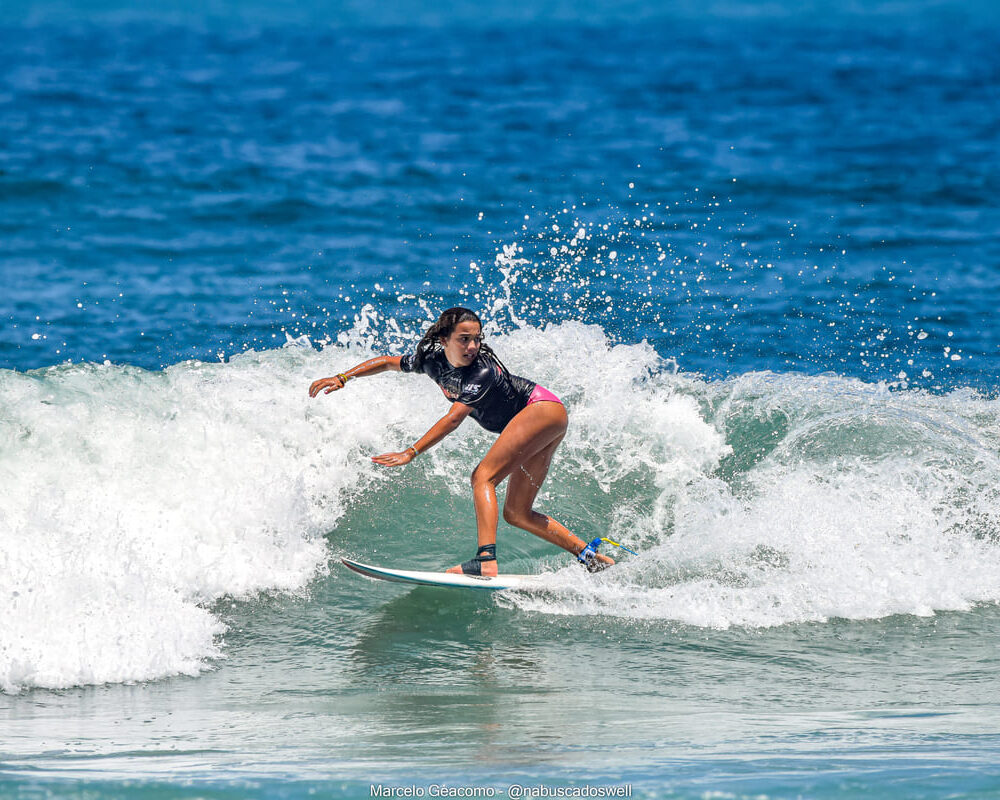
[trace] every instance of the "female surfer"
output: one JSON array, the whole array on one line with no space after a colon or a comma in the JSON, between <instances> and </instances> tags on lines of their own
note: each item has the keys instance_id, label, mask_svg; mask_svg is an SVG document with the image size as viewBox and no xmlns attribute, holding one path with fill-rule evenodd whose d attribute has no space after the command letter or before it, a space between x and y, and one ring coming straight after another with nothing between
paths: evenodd
<instances>
[{"instance_id":1,"label":"female surfer","mask_svg":"<svg viewBox=\"0 0 1000 800\"><path fill-rule=\"evenodd\" d=\"M586 544L555 519L533 510L533 503L550 467L552 456L566 433L568 418L565 407L555 395L538 384L510 373L483 339L481 323L476 313L458 306L445 311L425 333L413 354L400 357L384 356L371 359L333 377L317 380L309 387L310 398L342 389L349 380L388 371L424 373L436 382L452 405L447 414L405 451L373 456L373 462L387 467L403 466L442 440L471 415L483 428L500 435L472 473L471 479L478 532L478 550L475 557L446 572L488 576L497 576L496 539L498 520L497 485L510 477L503 513L504 520L578 555ZM587 560L588 570L595 571L615 563L603 553Z\"/></svg>"}]
</instances>

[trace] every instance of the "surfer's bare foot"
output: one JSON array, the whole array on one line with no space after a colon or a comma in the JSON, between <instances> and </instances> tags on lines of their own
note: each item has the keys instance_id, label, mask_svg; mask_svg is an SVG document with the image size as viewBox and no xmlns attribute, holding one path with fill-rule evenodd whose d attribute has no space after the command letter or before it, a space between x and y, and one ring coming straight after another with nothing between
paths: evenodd
<instances>
[{"instance_id":1,"label":"surfer's bare foot","mask_svg":"<svg viewBox=\"0 0 1000 800\"><path fill-rule=\"evenodd\" d=\"M446 573L473 575L488 577L496 577L498 574L496 556L496 543L479 546L476 556L468 561L462 564L447 570Z\"/></svg>"},{"instance_id":2,"label":"surfer's bare foot","mask_svg":"<svg viewBox=\"0 0 1000 800\"><path fill-rule=\"evenodd\" d=\"M485 577L496 577L498 573L497 561L490 561L480 562L480 574ZM453 574L467 574L469 573L464 573L461 564L446 570L446 573Z\"/></svg>"},{"instance_id":3,"label":"surfer's bare foot","mask_svg":"<svg viewBox=\"0 0 1000 800\"><path fill-rule=\"evenodd\" d=\"M602 571L615 564L614 559L602 554L592 552L586 556L586 560L583 564L589 572L594 573Z\"/></svg>"}]
</instances>

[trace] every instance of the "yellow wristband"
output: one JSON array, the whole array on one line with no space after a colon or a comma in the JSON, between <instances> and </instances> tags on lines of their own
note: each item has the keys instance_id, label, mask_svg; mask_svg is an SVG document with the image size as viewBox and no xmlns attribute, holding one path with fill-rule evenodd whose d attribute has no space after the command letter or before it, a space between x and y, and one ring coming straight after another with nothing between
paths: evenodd
<instances>
[{"instance_id":1,"label":"yellow wristband","mask_svg":"<svg viewBox=\"0 0 1000 800\"><path fill-rule=\"evenodd\" d=\"M406 449L411 450L412 450L414 454L414 458L420 455L420 451L414 446L410 446Z\"/></svg>"},{"instance_id":2,"label":"yellow wristband","mask_svg":"<svg viewBox=\"0 0 1000 800\"><path fill-rule=\"evenodd\" d=\"M343 373L340 373L335 376L339 378L343 381L344 385L349 379L347 375Z\"/></svg>"}]
</instances>

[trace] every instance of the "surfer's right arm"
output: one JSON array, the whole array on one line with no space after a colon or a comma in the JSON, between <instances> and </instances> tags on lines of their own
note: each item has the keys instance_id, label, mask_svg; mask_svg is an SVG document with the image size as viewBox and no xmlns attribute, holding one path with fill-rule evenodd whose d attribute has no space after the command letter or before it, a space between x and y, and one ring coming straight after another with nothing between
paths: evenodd
<instances>
[{"instance_id":1,"label":"surfer's right arm","mask_svg":"<svg viewBox=\"0 0 1000 800\"><path fill-rule=\"evenodd\" d=\"M320 379L312 383L309 389L309 397L316 397L322 390L326 394L343 388L347 381L354 378L373 375L388 371L401 371L400 362L402 357L396 356L380 356L364 362L344 372L331 377Z\"/></svg>"},{"instance_id":2,"label":"surfer's right arm","mask_svg":"<svg viewBox=\"0 0 1000 800\"><path fill-rule=\"evenodd\" d=\"M401 452L381 454L372 458L373 462L385 466L401 466L410 462L420 454L428 450L459 427L464 420L471 414L474 408L460 402L454 402L451 407L448 414L443 417L422 437L413 445Z\"/></svg>"}]
</instances>

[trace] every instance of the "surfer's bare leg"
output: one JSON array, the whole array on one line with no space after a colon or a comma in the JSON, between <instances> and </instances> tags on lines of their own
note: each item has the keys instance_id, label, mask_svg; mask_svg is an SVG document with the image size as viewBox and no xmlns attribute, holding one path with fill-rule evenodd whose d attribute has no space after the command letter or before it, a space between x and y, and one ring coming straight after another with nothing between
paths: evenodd
<instances>
[{"instance_id":1,"label":"surfer's bare leg","mask_svg":"<svg viewBox=\"0 0 1000 800\"><path fill-rule=\"evenodd\" d=\"M564 436L560 437L523 464L511 474L502 515L506 522L542 538L576 555L586 546L585 542L570 532L563 524L551 517L533 509L534 502L548 471L554 453ZM614 560L602 554L598 554L598 559L612 565Z\"/></svg>"},{"instance_id":2,"label":"surfer's bare leg","mask_svg":"<svg viewBox=\"0 0 1000 800\"><path fill-rule=\"evenodd\" d=\"M555 402L538 402L529 405L515 416L506 427L472 474L473 499L476 511L478 540L479 546L495 544L499 512L495 488L512 473L516 476L520 473L519 467L531 463L546 450L552 450L540 460L545 466L536 482L540 486L554 450L565 434L568 419L564 406ZM511 508L516 518L532 526L513 523L574 553L579 552L585 544L555 520L550 532L549 518L539 514L545 521L545 525L523 514L525 507L529 513L538 488L526 500L516 500L511 504L509 487L505 508ZM482 575L497 575L497 561L489 561L481 564ZM461 566L451 568L448 572L461 573ZM535 471L539 471L540 465L534 464ZM523 490L514 494L521 497Z\"/></svg>"}]
</instances>

